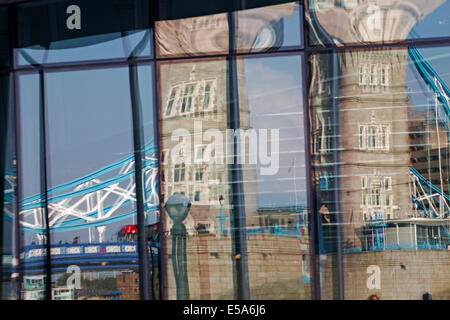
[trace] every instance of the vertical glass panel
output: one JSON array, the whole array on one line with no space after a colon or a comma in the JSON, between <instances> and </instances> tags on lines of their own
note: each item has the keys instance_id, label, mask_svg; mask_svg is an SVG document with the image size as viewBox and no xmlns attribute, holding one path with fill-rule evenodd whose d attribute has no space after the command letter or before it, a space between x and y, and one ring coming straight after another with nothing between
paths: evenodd
<instances>
[{"instance_id":1,"label":"vertical glass panel","mask_svg":"<svg viewBox=\"0 0 450 320\"><path fill-rule=\"evenodd\" d=\"M187 56L213 54L224 54L228 53L229 37L228 17L226 13L212 15L200 16L192 18L158 21L155 22L156 42L156 52L158 57L180 56L181 55Z\"/></svg>"},{"instance_id":2,"label":"vertical glass panel","mask_svg":"<svg viewBox=\"0 0 450 320\"><path fill-rule=\"evenodd\" d=\"M38 74L24 74L18 76L18 126L19 136L18 165L20 181L18 181L19 215L21 248L20 255L21 287L21 298L25 300L40 300L45 298L45 290L47 281L46 271L49 266L46 265L47 242L46 235L46 224L44 206L44 196L45 190L41 190L41 148L40 139L41 135L40 120L41 82Z\"/></svg>"},{"instance_id":3,"label":"vertical glass panel","mask_svg":"<svg viewBox=\"0 0 450 320\"><path fill-rule=\"evenodd\" d=\"M230 227L230 203L228 166L226 161L228 153L226 148L227 136L227 65L225 60L193 60L180 62L159 64L160 102L159 100L161 161L161 200L164 205L164 245L167 254L161 259L165 268L166 294L168 299L233 299L234 295L232 235L233 231Z\"/></svg>"},{"instance_id":4,"label":"vertical glass panel","mask_svg":"<svg viewBox=\"0 0 450 320\"><path fill-rule=\"evenodd\" d=\"M448 18L450 11L450 2L446 0L438 0L420 1L412 0L387 2L382 0L368 1L347 0L343 1L309 0L308 5L310 17L309 22L309 40L311 44L322 45L334 43L340 45L370 42L385 42L402 41L408 39L439 38L450 36L450 22Z\"/></svg>"},{"instance_id":5,"label":"vertical glass panel","mask_svg":"<svg viewBox=\"0 0 450 320\"><path fill-rule=\"evenodd\" d=\"M132 125L129 71L125 66L116 68L51 72L45 74L46 104L49 223L51 232L52 268L52 289L53 299L139 299L138 261L136 238L136 194L134 176L133 132Z\"/></svg>"},{"instance_id":6,"label":"vertical glass panel","mask_svg":"<svg viewBox=\"0 0 450 320\"><path fill-rule=\"evenodd\" d=\"M1 219L0 228L2 240L1 244L2 256L2 267L1 271L2 291L0 297L2 299L18 299L18 249L16 223L17 223L16 206L16 183L17 181L13 134L13 121L11 105L11 97L10 76L4 75L0 75L0 113L1 117L0 124L0 154L2 158L0 160L1 175L0 182L0 197L2 200L0 212L1 212Z\"/></svg>"},{"instance_id":7,"label":"vertical glass panel","mask_svg":"<svg viewBox=\"0 0 450 320\"><path fill-rule=\"evenodd\" d=\"M253 9L243 10L237 12L237 47L238 51L249 51L253 52L273 50L299 48L303 41L301 34L301 24L302 8L299 3L294 2L284 4Z\"/></svg>"},{"instance_id":8,"label":"vertical glass panel","mask_svg":"<svg viewBox=\"0 0 450 320\"><path fill-rule=\"evenodd\" d=\"M18 46L15 50L16 64L20 66L35 64L40 64L126 58L131 57L152 56L151 48L152 30L148 28L150 24L149 11L149 2L141 0L127 0L120 3L105 0L95 1L78 0L74 1L64 1L41 1L18 5ZM75 5L80 9L71 9ZM75 19L79 16L79 20Z\"/></svg>"},{"instance_id":9,"label":"vertical glass panel","mask_svg":"<svg viewBox=\"0 0 450 320\"><path fill-rule=\"evenodd\" d=\"M302 89L301 76L301 56L290 56L264 57L260 58L248 57L237 60L240 112L240 143L246 223L249 286L251 299L310 299L311 295L309 246L309 234L307 221L308 209L306 185Z\"/></svg>"},{"instance_id":10,"label":"vertical glass panel","mask_svg":"<svg viewBox=\"0 0 450 320\"><path fill-rule=\"evenodd\" d=\"M412 47L401 49L347 51L336 55L329 54L313 55L310 60L312 76L310 98L313 181L319 225L321 274L323 281L322 298L334 298L343 284L345 299L366 299L373 294L382 299L422 299L425 293L430 293L434 299L448 299L450 280L444 272L450 260L449 213L449 122L450 84L448 47L420 49ZM337 281L340 272L343 282ZM331 149L327 141L331 136Z\"/></svg>"}]
</instances>

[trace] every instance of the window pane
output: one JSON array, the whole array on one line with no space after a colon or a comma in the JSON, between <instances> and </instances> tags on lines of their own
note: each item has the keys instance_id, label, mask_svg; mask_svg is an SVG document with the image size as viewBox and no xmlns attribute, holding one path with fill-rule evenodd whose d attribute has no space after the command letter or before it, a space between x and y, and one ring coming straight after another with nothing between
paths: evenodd
<instances>
[{"instance_id":1,"label":"window pane","mask_svg":"<svg viewBox=\"0 0 450 320\"><path fill-rule=\"evenodd\" d=\"M450 2L446 0L412 1L401 2L397 1L387 2L380 0L368 2L350 0L337 2L326 0L309 0L310 27L310 43L316 45L324 45L334 43L338 45L343 45L372 42L381 42L385 43L410 39L439 38L450 36L450 23L448 19L450 11Z\"/></svg>"},{"instance_id":2,"label":"window pane","mask_svg":"<svg viewBox=\"0 0 450 320\"><path fill-rule=\"evenodd\" d=\"M44 64L68 62L77 62L93 60L115 59L132 57L151 56L151 34L148 2L143 0L124 0L120 5L107 0L91 1L84 0L72 1L64 1L40 1L18 5L18 46L15 50L16 64L20 66L35 64ZM81 22L80 29L69 29L67 25L70 15L65 12L70 5L77 5L80 9Z\"/></svg>"},{"instance_id":3,"label":"window pane","mask_svg":"<svg viewBox=\"0 0 450 320\"><path fill-rule=\"evenodd\" d=\"M21 245L20 252L20 263L22 283L20 290L22 300L45 300L46 271L49 266L46 265L47 242L46 235L46 223L44 207L44 196L45 190L41 190L41 151L40 136L41 132L40 121L41 82L38 73L18 76L19 132L18 167L20 180L18 184L20 236Z\"/></svg>"},{"instance_id":4,"label":"window pane","mask_svg":"<svg viewBox=\"0 0 450 320\"><path fill-rule=\"evenodd\" d=\"M136 236L136 194L134 176L133 134L132 125L129 71L125 66L117 68L51 72L45 74L46 90L48 191L52 254L52 286L54 299L89 299L93 298L114 299L139 299L138 266ZM69 287L74 283L67 279L75 272L79 272L81 286L73 289ZM124 275L126 282L119 281Z\"/></svg>"},{"instance_id":5,"label":"window pane","mask_svg":"<svg viewBox=\"0 0 450 320\"><path fill-rule=\"evenodd\" d=\"M228 172L226 161L227 97L227 66L225 60L193 60L180 62L159 64L160 98L161 148L168 151L164 163L160 166L165 178L161 189L164 206L164 243L166 247L167 256L162 257L167 276L167 299L234 299L234 289L232 249L231 235L233 231L230 227L230 202ZM182 112L183 102L182 97L175 100L171 114L163 113L175 87L179 88L181 93L189 88L188 93L192 98L190 112ZM175 207L170 208L170 202L184 194L191 204L187 217L183 221L176 220ZM215 89L210 92L210 105L206 111L203 107L203 99L206 83L214 83ZM202 169L202 180L197 181L196 170ZM215 158L211 155L215 149Z\"/></svg>"},{"instance_id":6,"label":"window pane","mask_svg":"<svg viewBox=\"0 0 450 320\"><path fill-rule=\"evenodd\" d=\"M155 26L156 38L155 36L156 46L156 52L158 57L180 56L188 56L212 54L224 54L228 52L229 32L227 13L183 19L156 21Z\"/></svg>"},{"instance_id":7,"label":"window pane","mask_svg":"<svg viewBox=\"0 0 450 320\"><path fill-rule=\"evenodd\" d=\"M302 90L302 77L301 56L286 56L257 58L253 57L239 59L237 63L239 86L242 168L247 234L248 275L251 299L310 299L311 295L308 216L305 162Z\"/></svg>"},{"instance_id":8,"label":"window pane","mask_svg":"<svg viewBox=\"0 0 450 320\"><path fill-rule=\"evenodd\" d=\"M299 48L303 40L300 33L301 27L302 6L296 2L292 2L284 4L253 9L237 11L237 47L238 51L250 51L252 52L283 49Z\"/></svg>"},{"instance_id":9,"label":"window pane","mask_svg":"<svg viewBox=\"0 0 450 320\"><path fill-rule=\"evenodd\" d=\"M322 125L335 136L336 147L312 155L316 214L321 222L318 228L321 271L325 283L335 283L321 294L324 299L338 298L339 272L343 274L345 299L365 299L375 293L382 299L421 299L425 292L431 293L434 299L447 299L450 283L441 270L447 269L450 242L448 225L450 180L449 135L449 68L448 47L418 49L411 47L398 49L346 51L338 54L315 54L310 59L311 73L311 117L323 119ZM360 64L374 65L379 80L381 66L386 66L386 83L362 83L358 80ZM325 172L329 178L328 189L323 189L318 177ZM361 127L367 134L367 143L360 143ZM333 75L333 63L338 63L339 73ZM317 132L317 125L312 121L311 136ZM341 248L343 253L341 262L337 253ZM432 263L434 271L424 272Z\"/></svg>"}]
</instances>

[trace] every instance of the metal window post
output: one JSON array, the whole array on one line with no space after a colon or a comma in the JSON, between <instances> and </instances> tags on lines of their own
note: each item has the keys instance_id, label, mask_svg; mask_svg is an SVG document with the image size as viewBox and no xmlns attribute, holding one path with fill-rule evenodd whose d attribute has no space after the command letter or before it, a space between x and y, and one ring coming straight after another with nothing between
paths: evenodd
<instances>
[{"instance_id":1,"label":"metal window post","mask_svg":"<svg viewBox=\"0 0 450 320\"><path fill-rule=\"evenodd\" d=\"M229 165L232 195L231 203L232 207L231 221L232 223L232 239L233 257L236 286L235 291L235 297L239 300L246 300L250 299L250 294L248 274L248 264L246 236L246 219L244 193L243 183L242 168L239 162L240 152L240 141L239 137L233 136L233 162ZM228 79L227 83L228 99L228 128L235 130L239 130L240 126L240 117L238 87L238 83L237 62L235 57L229 54L227 58L227 75ZM229 52L236 52L235 33L235 18L233 12L228 12L229 34Z\"/></svg>"},{"instance_id":2,"label":"metal window post","mask_svg":"<svg viewBox=\"0 0 450 320\"><path fill-rule=\"evenodd\" d=\"M153 295L153 286L148 283L152 280L149 276L149 258L147 241L145 223L145 187L144 182L143 159L145 155L143 151L142 114L141 116L142 108L140 97L137 64L133 62L129 66L129 71L130 91L132 114L135 169L136 199L137 223L137 234L138 232L137 242L139 262L139 276L140 298L143 300L149 300Z\"/></svg>"}]
</instances>

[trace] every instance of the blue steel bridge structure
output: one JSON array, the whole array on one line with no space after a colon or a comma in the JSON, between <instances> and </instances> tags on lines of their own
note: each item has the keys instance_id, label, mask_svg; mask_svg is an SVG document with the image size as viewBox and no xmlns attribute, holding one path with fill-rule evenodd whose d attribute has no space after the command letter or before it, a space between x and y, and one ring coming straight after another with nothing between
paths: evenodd
<instances>
[{"instance_id":1,"label":"blue steel bridge structure","mask_svg":"<svg viewBox=\"0 0 450 320\"><path fill-rule=\"evenodd\" d=\"M73 235L77 230L89 228L89 243L51 244L52 270L66 270L68 265L76 264L83 270L93 269L132 268L137 267L138 255L136 242L125 240L110 243L105 241L106 228L114 223L119 223L136 215L136 202L134 176L134 155L129 155L123 159L80 178L48 189L47 193L48 201L48 219L49 229L51 234L66 232ZM20 248L20 263L24 273L40 273L45 265L46 249L44 243L46 231L44 212L44 194L36 194L22 199L18 202L19 210L18 218L20 226L20 231L24 236L29 235L38 239L31 245L25 245ZM142 166L144 175L145 199L145 210L147 215L154 215L149 220L158 220L159 203L158 188L158 167L155 144L151 141L143 150ZM6 175L6 182L4 202L4 220L14 223L15 176L13 170L7 170ZM151 259L156 260L158 243L148 242ZM93 235L97 230L97 240ZM7 270L9 265L4 265Z\"/></svg>"}]
</instances>

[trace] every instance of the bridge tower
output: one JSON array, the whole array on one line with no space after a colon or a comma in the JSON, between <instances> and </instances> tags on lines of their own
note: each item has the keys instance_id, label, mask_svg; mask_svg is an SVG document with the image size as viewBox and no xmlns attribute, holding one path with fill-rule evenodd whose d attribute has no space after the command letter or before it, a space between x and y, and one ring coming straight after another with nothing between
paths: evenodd
<instances>
[{"instance_id":1,"label":"bridge tower","mask_svg":"<svg viewBox=\"0 0 450 320\"><path fill-rule=\"evenodd\" d=\"M344 248L357 248L363 245L359 231L366 221L381 219L404 219L409 216L411 209L409 182L409 170L411 163L409 128L409 104L406 92L406 68L408 57L406 49L360 50L349 50L338 54L338 79L336 97L331 96L332 81L325 82L325 78L334 77L328 72L332 68L331 55L312 56L311 112L313 176L322 199L327 200L328 191L318 186L327 177L333 176L332 166L333 158L332 142L334 125L338 125L338 155L337 159L339 186L338 198L340 210ZM406 39L412 27L445 1L441 0L422 2L409 0L363 1L341 0L337 6L337 1L312 1L315 14L320 25L336 43L392 42ZM338 119L332 119L332 101L335 97L338 107Z\"/></svg>"}]
</instances>

